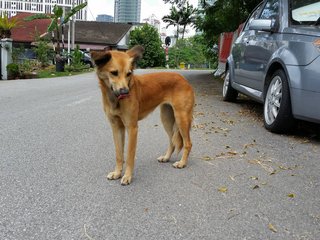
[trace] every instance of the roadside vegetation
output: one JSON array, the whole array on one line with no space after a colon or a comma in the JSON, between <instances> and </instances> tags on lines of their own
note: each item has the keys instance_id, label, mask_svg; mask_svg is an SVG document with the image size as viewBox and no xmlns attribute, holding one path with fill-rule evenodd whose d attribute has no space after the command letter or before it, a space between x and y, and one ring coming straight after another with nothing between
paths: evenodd
<instances>
[{"instance_id":1,"label":"roadside vegetation","mask_svg":"<svg viewBox=\"0 0 320 240\"><path fill-rule=\"evenodd\" d=\"M136 28L130 32L130 36L129 49L136 45L141 45L145 48L145 52L144 52L143 57L139 62L139 67L143 68L152 67L158 67L163 66L164 68L165 62L165 55L163 47L162 49L162 44L159 33L153 26L146 24L142 26Z\"/></svg>"},{"instance_id":2,"label":"roadside vegetation","mask_svg":"<svg viewBox=\"0 0 320 240\"><path fill-rule=\"evenodd\" d=\"M12 58L13 62L7 65L8 77L10 79L18 79L41 78L45 78L63 76L68 76L78 74L85 72L92 71L91 65L82 63L82 56L83 54L77 45L76 49L68 57L66 52L64 54L67 60L69 57L69 66L67 62L62 72L56 71L56 67L54 63L54 53L47 40L43 39L39 39L36 43L37 46L31 49L25 49L23 45L17 47L13 47L12 52ZM30 58L30 54L35 54L35 56Z\"/></svg>"},{"instance_id":3,"label":"roadside vegetation","mask_svg":"<svg viewBox=\"0 0 320 240\"><path fill-rule=\"evenodd\" d=\"M240 24L244 23L249 14L250 14L257 4L261 2L261 0L218 0L213 4L209 4L207 0L201 0L202 10L198 11L198 15L195 23L195 27L202 32L203 38L208 50L206 54L209 58L213 59L217 59L217 53L213 47L214 46L218 46L218 40L221 32L232 32L237 30Z\"/></svg>"},{"instance_id":4,"label":"roadside vegetation","mask_svg":"<svg viewBox=\"0 0 320 240\"><path fill-rule=\"evenodd\" d=\"M213 4L206 0L201 0L199 9L191 5L188 0L162 0L167 4L171 5L170 13L162 18L163 21L167 23L167 26L174 26L176 30L175 36L178 40L177 48L183 51L181 46L185 45L178 39L183 39L187 30L186 26L193 26L201 36L198 38L196 43L200 45L202 50L201 54L203 54L208 64L209 65L214 68L218 62L217 49L220 33L225 32L232 32L238 29L239 25L245 22L246 19L250 13L261 0L218 0ZM187 63L189 59L178 59L186 63ZM184 54L180 54L181 58Z\"/></svg>"},{"instance_id":5,"label":"roadside vegetation","mask_svg":"<svg viewBox=\"0 0 320 240\"><path fill-rule=\"evenodd\" d=\"M26 49L24 45L22 44L18 46L14 45L12 49L12 63L7 65L8 79L19 79L45 77L65 76L77 74L86 71L90 71L91 64L83 64L84 54L78 46L68 55L65 49L60 48L61 41L62 29L64 24L68 23L71 17L87 5L86 2L69 10L63 18L64 11L62 7L55 5L53 9L53 14L35 14L23 19L26 21L31 21L37 19L50 19L51 21L48 27L46 36L40 38L39 33L36 34L34 47ZM19 25L19 22L14 17L9 19L6 13L0 16L0 26L1 38L10 37L11 33L11 29ZM49 36L53 33L53 38Z\"/></svg>"},{"instance_id":6,"label":"roadside vegetation","mask_svg":"<svg viewBox=\"0 0 320 240\"><path fill-rule=\"evenodd\" d=\"M181 64L185 66L186 69L190 68L194 69L195 68L200 69L205 68L209 68L213 67L212 63L205 55L206 50L206 46L203 41L203 35L196 35L189 38L179 39L175 45L169 49L169 59L168 64L171 69Z\"/></svg>"}]
</instances>

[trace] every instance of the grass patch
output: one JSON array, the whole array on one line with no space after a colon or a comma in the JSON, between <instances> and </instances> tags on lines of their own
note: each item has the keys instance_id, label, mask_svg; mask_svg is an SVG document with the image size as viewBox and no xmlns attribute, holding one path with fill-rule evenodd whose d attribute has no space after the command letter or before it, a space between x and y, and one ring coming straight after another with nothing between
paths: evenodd
<instances>
[{"instance_id":1,"label":"grass patch","mask_svg":"<svg viewBox=\"0 0 320 240\"><path fill-rule=\"evenodd\" d=\"M64 72L57 72L55 71L55 67L48 67L50 68L43 69L38 71L37 74L37 78L49 78L60 77L69 76L78 75L83 73L92 72L93 70L93 68L90 68L77 71L69 71L65 70Z\"/></svg>"}]
</instances>

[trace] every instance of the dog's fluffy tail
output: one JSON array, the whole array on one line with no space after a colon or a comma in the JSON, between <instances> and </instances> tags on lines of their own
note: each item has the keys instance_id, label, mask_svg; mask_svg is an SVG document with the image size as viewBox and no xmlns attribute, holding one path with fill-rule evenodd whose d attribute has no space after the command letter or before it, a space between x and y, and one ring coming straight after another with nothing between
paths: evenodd
<instances>
[{"instance_id":1,"label":"dog's fluffy tail","mask_svg":"<svg viewBox=\"0 0 320 240\"><path fill-rule=\"evenodd\" d=\"M173 131L172 142L175 148L178 154L180 152L183 146L183 140L179 130L175 122L173 126Z\"/></svg>"},{"instance_id":2,"label":"dog's fluffy tail","mask_svg":"<svg viewBox=\"0 0 320 240\"><path fill-rule=\"evenodd\" d=\"M176 120L174 115L174 111L171 105L167 104L163 104L161 107L161 119L164 127L167 133L171 139L172 145L173 143L174 148L177 152L178 153L180 152L183 146L183 140L180 132L178 127L176 123Z\"/></svg>"}]
</instances>

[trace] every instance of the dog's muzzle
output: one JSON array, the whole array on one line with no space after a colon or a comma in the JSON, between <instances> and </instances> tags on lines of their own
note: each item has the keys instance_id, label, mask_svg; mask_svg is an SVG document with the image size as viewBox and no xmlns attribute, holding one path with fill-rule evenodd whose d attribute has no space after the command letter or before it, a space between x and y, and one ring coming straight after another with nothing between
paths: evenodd
<instances>
[{"instance_id":1,"label":"dog's muzzle","mask_svg":"<svg viewBox=\"0 0 320 240\"><path fill-rule=\"evenodd\" d=\"M115 96L119 99L117 100L123 99L129 97L129 89L127 88L122 88L118 91L114 91Z\"/></svg>"}]
</instances>

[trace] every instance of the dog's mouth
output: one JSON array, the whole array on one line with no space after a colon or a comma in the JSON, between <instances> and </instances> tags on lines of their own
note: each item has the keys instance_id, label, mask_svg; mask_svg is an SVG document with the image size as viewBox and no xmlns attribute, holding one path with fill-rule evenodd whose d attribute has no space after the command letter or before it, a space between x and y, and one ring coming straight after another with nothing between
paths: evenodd
<instances>
[{"instance_id":1,"label":"dog's mouth","mask_svg":"<svg viewBox=\"0 0 320 240\"><path fill-rule=\"evenodd\" d=\"M123 88L122 87L119 91L115 91L114 93L118 100L125 99L123 98L128 98L130 96L129 93L129 89Z\"/></svg>"},{"instance_id":2,"label":"dog's mouth","mask_svg":"<svg viewBox=\"0 0 320 240\"><path fill-rule=\"evenodd\" d=\"M127 94L121 94L117 96L117 99L120 100L126 98L127 98L131 95Z\"/></svg>"}]
</instances>

